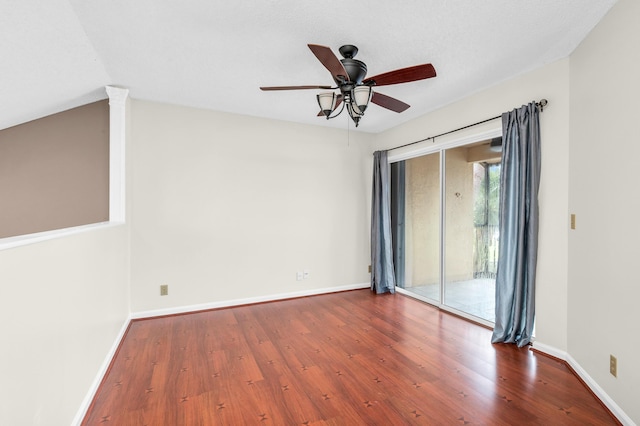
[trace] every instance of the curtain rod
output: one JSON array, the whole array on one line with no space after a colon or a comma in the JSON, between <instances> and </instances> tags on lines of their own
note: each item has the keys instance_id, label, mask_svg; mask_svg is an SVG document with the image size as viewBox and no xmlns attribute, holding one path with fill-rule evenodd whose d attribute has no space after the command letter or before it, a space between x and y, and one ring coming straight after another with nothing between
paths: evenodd
<instances>
[{"instance_id":1,"label":"curtain rod","mask_svg":"<svg viewBox=\"0 0 640 426\"><path fill-rule=\"evenodd\" d=\"M456 132L485 123L491 121L495 120L502 117L502 114L497 116L462 127L449 131L433 136L428 137L423 139L405 144L388 149L389 151L409 146L430 140L435 140L435 138L450 134ZM543 112L544 108L548 103L547 99L542 99L538 102L535 103L540 109L541 112Z\"/></svg>"}]
</instances>

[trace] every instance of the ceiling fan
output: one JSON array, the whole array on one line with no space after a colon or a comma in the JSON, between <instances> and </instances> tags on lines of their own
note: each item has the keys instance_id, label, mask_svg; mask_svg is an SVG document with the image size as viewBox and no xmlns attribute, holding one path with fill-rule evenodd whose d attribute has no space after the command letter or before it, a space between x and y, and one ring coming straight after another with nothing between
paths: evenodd
<instances>
[{"instance_id":1,"label":"ceiling fan","mask_svg":"<svg viewBox=\"0 0 640 426\"><path fill-rule=\"evenodd\" d=\"M436 71L431 64L418 65L391 71L371 77L365 78L367 71L367 67L365 63L354 58L358 51L358 47L351 45L344 45L338 49L343 58L339 60L329 47L312 44L307 44L311 51L331 74L336 86L320 85L259 87L264 91L315 89L332 90L339 89L340 93L330 92L324 92L317 95L317 99L321 110L318 116L324 116L327 120L338 116L346 108L356 127L370 102L400 114L411 106L397 99L372 90L373 86L382 86L409 82L431 78L436 76ZM343 106L338 110L339 105Z\"/></svg>"}]
</instances>

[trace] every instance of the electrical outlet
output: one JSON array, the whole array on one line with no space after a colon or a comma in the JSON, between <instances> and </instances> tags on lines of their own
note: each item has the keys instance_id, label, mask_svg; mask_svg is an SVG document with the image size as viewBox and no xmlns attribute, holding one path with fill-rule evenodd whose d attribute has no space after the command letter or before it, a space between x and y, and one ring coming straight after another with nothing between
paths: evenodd
<instances>
[{"instance_id":1,"label":"electrical outlet","mask_svg":"<svg viewBox=\"0 0 640 426\"><path fill-rule=\"evenodd\" d=\"M161 296L165 296L168 295L168 285L160 285L160 294Z\"/></svg>"},{"instance_id":2,"label":"electrical outlet","mask_svg":"<svg viewBox=\"0 0 640 426\"><path fill-rule=\"evenodd\" d=\"M372 271L372 266L370 265L368 265L368 273L371 273Z\"/></svg>"},{"instance_id":3,"label":"electrical outlet","mask_svg":"<svg viewBox=\"0 0 640 426\"><path fill-rule=\"evenodd\" d=\"M571 214L570 217L570 223L571 229L576 229L576 216L575 214Z\"/></svg>"},{"instance_id":4,"label":"electrical outlet","mask_svg":"<svg viewBox=\"0 0 640 426\"><path fill-rule=\"evenodd\" d=\"M610 355L610 373L615 377L617 377L617 359L614 355Z\"/></svg>"}]
</instances>

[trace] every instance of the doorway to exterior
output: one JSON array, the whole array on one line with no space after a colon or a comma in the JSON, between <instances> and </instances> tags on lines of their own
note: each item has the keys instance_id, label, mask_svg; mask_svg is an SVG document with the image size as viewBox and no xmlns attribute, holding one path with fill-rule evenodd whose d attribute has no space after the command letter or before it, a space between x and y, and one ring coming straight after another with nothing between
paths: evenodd
<instances>
[{"instance_id":1,"label":"doorway to exterior","mask_svg":"<svg viewBox=\"0 0 640 426\"><path fill-rule=\"evenodd\" d=\"M391 163L391 193L394 258L397 287L401 292L492 326L495 319L495 281L499 242L499 212L501 137L465 145L440 149L434 152Z\"/></svg>"}]
</instances>

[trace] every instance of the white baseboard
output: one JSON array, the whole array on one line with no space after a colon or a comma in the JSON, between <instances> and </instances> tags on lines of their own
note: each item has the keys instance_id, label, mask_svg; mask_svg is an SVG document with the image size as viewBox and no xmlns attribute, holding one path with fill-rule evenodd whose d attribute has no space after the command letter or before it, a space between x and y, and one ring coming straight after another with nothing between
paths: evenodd
<instances>
[{"instance_id":1,"label":"white baseboard","mask_svg":"<svg viewBox=\"0 0 640 426\"><path fill-rule=\"evenodd\" d=\"M73 426L80 426L99 387L109 367L128 328L131 321L131 315L125 321L114 341L88 391L71 424Z\"/></svg>"},{"instance_id":2,"label":"white baseboard","mask_svg":"<svg viewBox=\"0 0 640 426\"><path fill-rule=\"evenodd\" d=\"M334 287L305 290L294 292L239 299L176 307L154 310L144 311L132 313L131 318L138 319L177 314L229 307L259 303L323 294L359 289L370 288L370 283L364 283L362 284L356 284Z\"/></svg>"},{"instance_id":3,"label":"white baseboard","mask_svg":"<svg viewBox=\"0 0 640 426\"><path fill-rule=\"evenodd\" d=\"M620 422L626 426L636 426L635 422L628 416L598 384L580 365L571 355L554 347L537 342L534 342L533 347L536 350L544 353L567 362L569 365L579 376L591 390L607 407Z\"/></svg>"}]
</instances>

